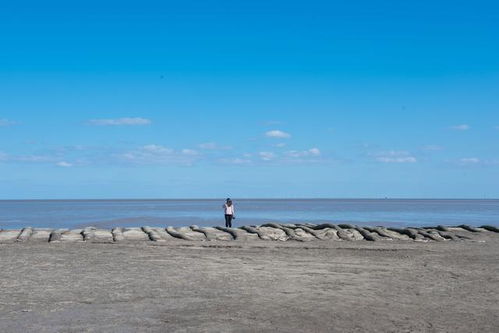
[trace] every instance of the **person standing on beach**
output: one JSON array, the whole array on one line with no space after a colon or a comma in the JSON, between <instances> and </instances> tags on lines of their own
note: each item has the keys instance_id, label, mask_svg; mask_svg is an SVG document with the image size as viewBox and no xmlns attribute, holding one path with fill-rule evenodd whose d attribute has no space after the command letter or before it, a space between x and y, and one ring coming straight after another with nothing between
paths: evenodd
<instances>
[{"instance_id":1,"label":"person standing on beach","mask_svg":"<svg viewBox=\"0 0 499 333\"><path fill-rule=\"evenodd\" d=\"M225 225L227 228L231 228L232 226L232 219L236 218L235 217L235 208L231 199L227 197L226 201L227 202L223 205L225 217Z\"/></svg>"}]
</instances>

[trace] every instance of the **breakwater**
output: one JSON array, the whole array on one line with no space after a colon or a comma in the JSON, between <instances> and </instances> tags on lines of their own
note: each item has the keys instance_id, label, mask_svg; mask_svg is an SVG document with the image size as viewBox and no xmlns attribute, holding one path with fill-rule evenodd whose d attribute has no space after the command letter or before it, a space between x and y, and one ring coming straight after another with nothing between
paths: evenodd
<instances>
[{"instance_id":1,"label":"breakwater","mask_svg":"<svg viewBox=\"0 0 499 333\"><path fill-rule=\"evenodd\" d=\"M165 242L178 240L191 241L241 241L252 240L275 241L383 241L396 240L425 242L430 241L447 241L472 240L474 235L482 233L499 233L499 228L492 226L473 227L468 225L463 225L452 227L439 226L433 227L415 228L370 227L347 224L288 224L268 223L257 226L243 226L236 228L214 227L199 227L195 225L187 227L151 227L147 226L132 228L117 227L112 229L103 229L92 227L88 227L81 229L61 229L33 228L29 227L13 230L0 230L0 243L29 242L44 242L48 243L71 242L102 242L106 243L147 241L158 242Z\"/></svg>"}]
</instances>

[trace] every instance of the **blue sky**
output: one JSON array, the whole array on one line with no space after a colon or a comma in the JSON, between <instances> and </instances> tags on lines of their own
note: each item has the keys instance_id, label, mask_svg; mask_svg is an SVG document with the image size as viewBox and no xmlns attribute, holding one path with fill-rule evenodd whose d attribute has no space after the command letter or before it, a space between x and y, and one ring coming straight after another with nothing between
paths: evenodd
<instances>
[{"instance_id":1,"label":"blue sky","mask_svg":"<svg viewBox=\"0 0 499 333\"><path fill-rule=\"evenodd\" d=\"M0 7L0 199L44 198L186 198L239 197L398 197L499 198L499 5L492 1L348 1L202 1L87 1L1 2Z\"/></svg>"}]
</instances>

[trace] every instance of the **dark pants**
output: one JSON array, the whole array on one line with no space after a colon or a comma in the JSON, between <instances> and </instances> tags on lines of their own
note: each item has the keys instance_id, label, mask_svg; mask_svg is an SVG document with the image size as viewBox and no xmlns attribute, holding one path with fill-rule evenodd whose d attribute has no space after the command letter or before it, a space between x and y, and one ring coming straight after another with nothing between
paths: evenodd
<instances>
[{"instance_id":1,"label":"dark pants","mask_svg":"<svg viewBox=\"0 0 499 333\"><path fill-rule=\"evenodd\" d=\"M225 225L227 228L231 228L232 227L232 223L233 215L227 215L226 213L225 218Z\"/></svg>"}]
</instances>

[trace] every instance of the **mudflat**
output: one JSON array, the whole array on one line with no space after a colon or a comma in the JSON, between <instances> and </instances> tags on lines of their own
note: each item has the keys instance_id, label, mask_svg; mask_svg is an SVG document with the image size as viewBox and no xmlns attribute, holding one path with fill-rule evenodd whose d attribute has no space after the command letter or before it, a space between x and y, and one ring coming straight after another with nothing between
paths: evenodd
<instances>
[{"instance_id":1,"label":"mudflat","mask_svg":"<svg viewBox=\"0 0 499 333\"><path fill-rule=\"evenodd\" d=\"M375 242L361 241L266 242L257 240L238 241L103 243L39 243L33 242L0 244L0 332L497 332L499 325L499 234L490 232L470 240L437 242L400 241L396 240Z\"/></svg>"}]
</instances>

